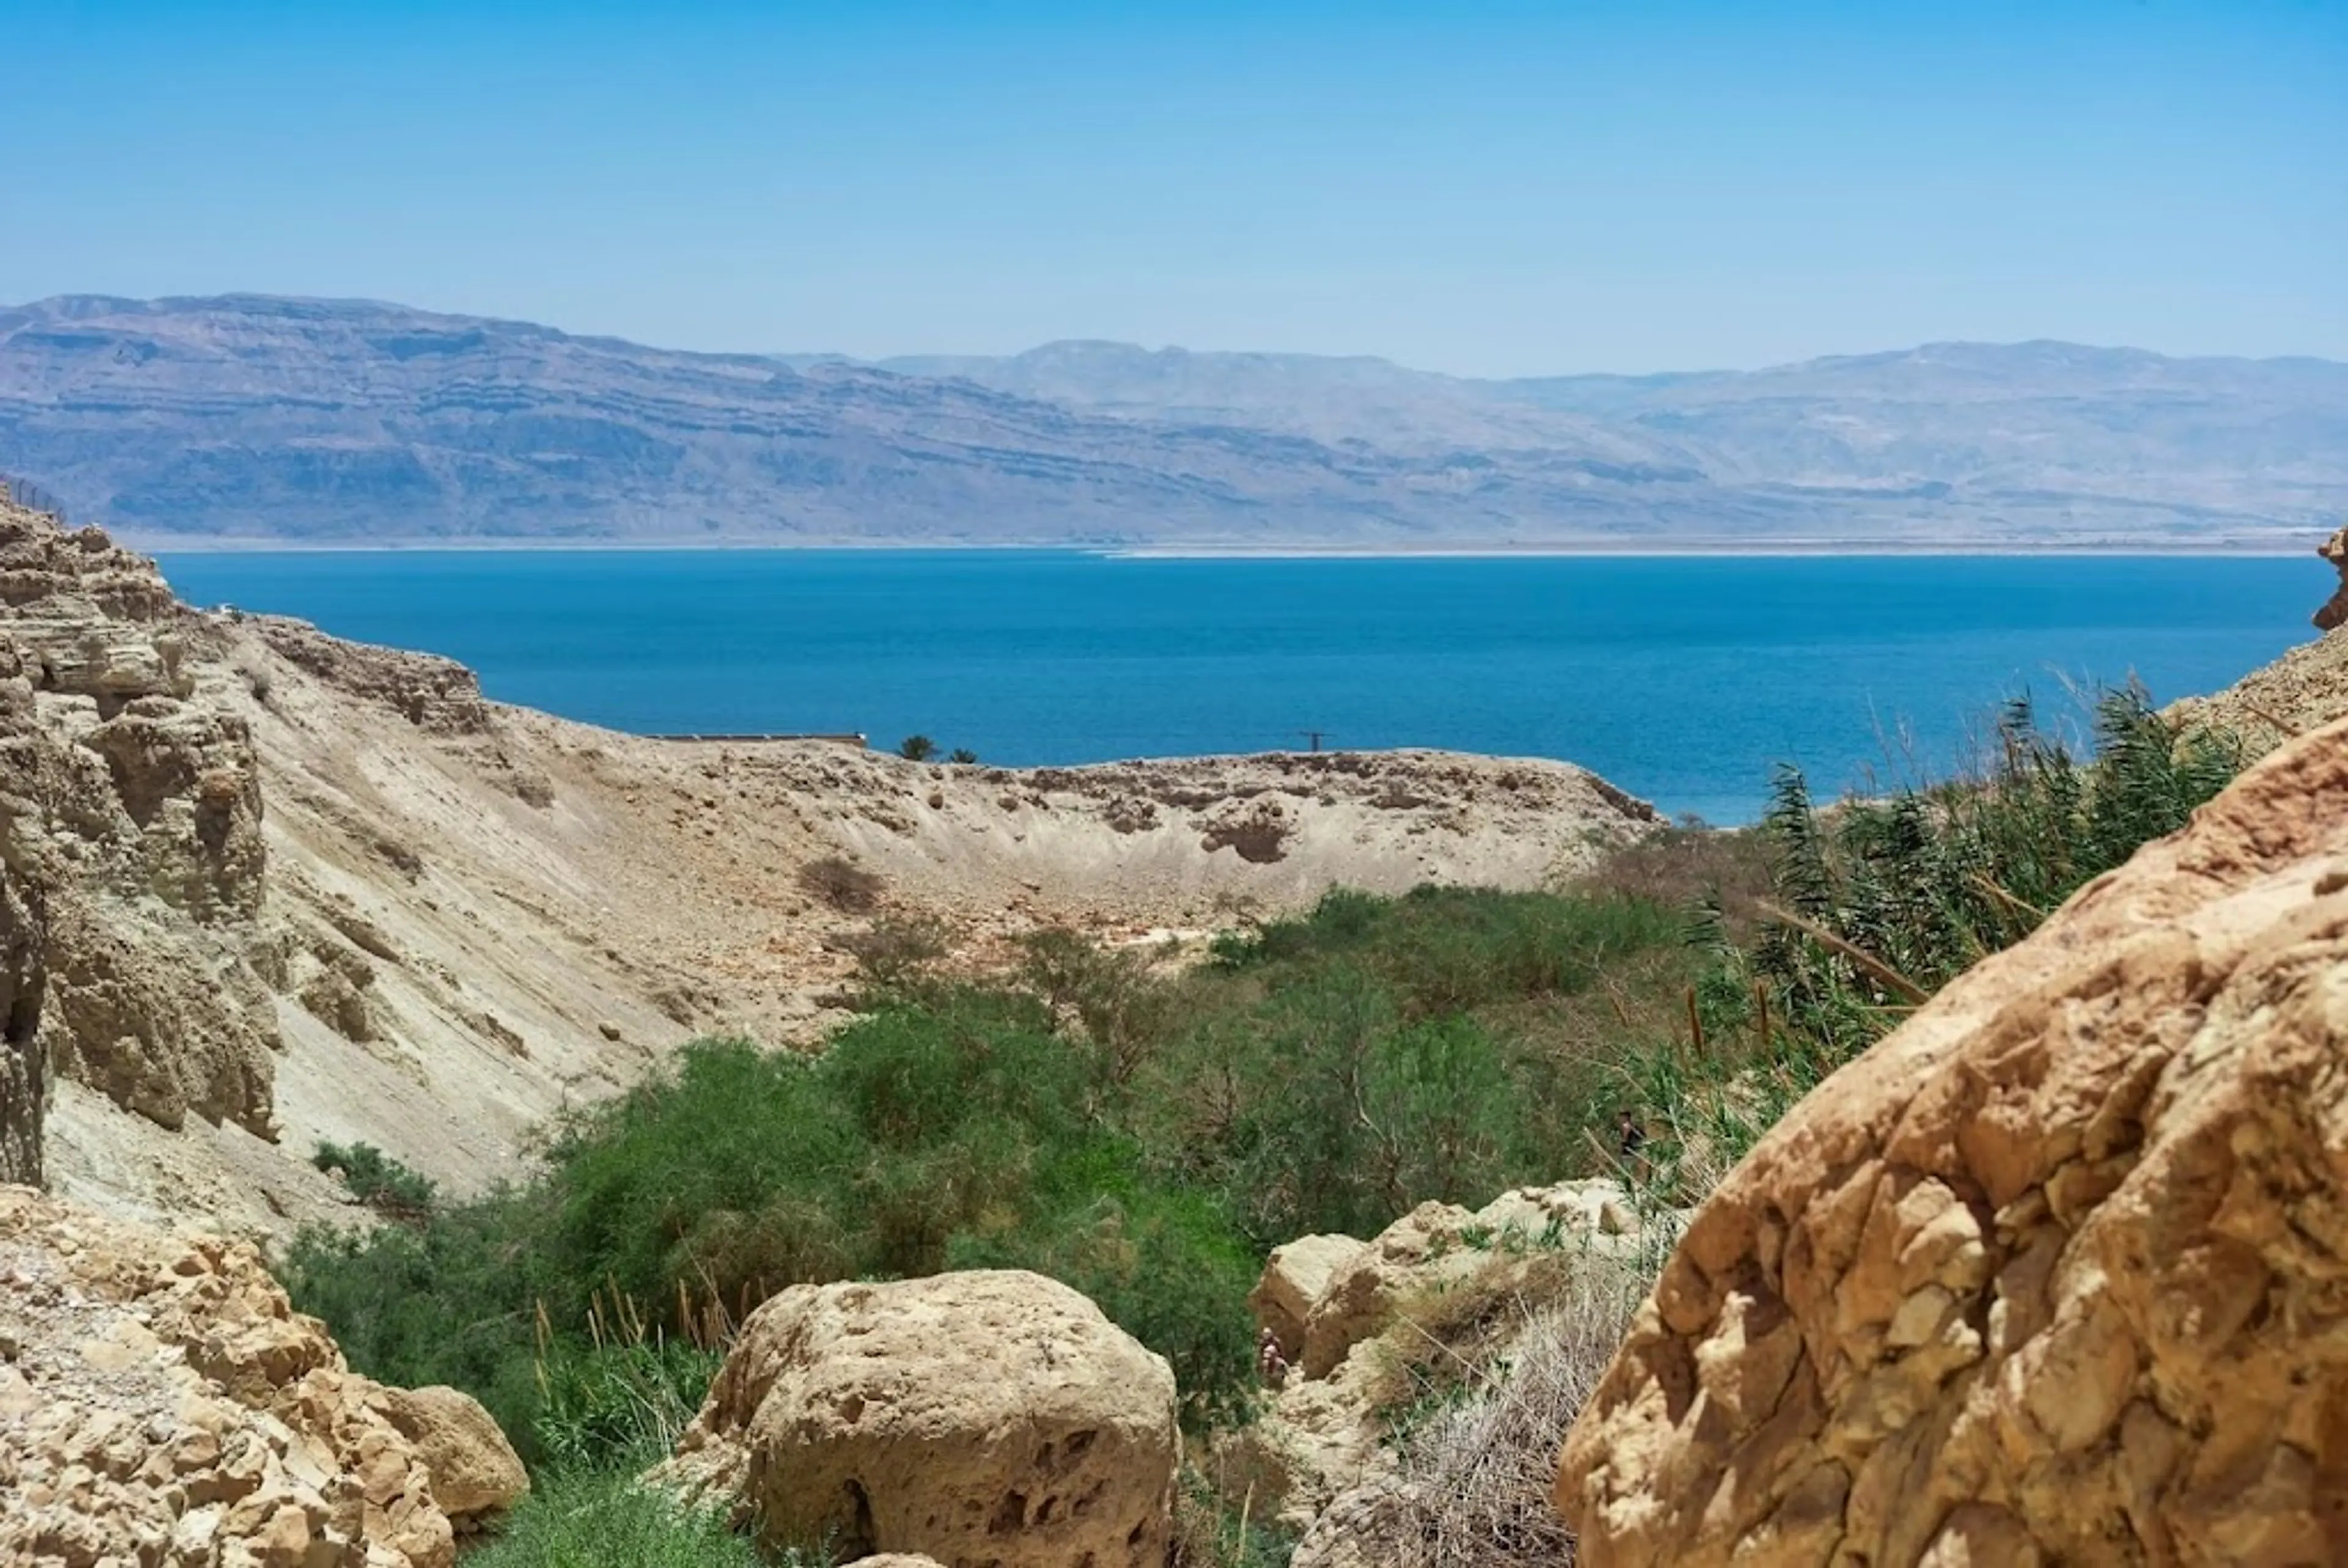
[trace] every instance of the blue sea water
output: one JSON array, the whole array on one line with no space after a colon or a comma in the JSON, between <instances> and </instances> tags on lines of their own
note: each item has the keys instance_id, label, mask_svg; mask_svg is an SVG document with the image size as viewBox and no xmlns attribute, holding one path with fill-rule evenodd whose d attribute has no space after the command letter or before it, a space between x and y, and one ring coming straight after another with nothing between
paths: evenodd
<instances>
[{"instance_id":1,"label":"blue sea water","mask_svg":"<svg viewBox=\"0 0 2348 1568\"><path fill-rule=\"evenodd\" d=\"M1798 763L1821 792L1949 765L2003 700L2027 692L2049 712L2068 708L2070 689L2139 677L2159 700L2219 688L2311 635L2306 614L2328 591L2332 574L2313 558L1120 559L1057 551L167 553L164 568L187 600L303 616L342 636L448 654L479 670L489 695L606 726L648 733L863 731L883 745L914 731L1009 765L1303 747L1313 730L1332 747L1433 746L1577 761L1668 810L1734 824L1758 813L1776 764Z\"/></svg>"}]
</instances>

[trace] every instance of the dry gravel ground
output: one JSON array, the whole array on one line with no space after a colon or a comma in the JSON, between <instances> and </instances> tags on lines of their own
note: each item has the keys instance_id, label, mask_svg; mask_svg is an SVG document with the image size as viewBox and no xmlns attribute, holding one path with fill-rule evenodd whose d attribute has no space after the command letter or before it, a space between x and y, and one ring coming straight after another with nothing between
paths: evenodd
<instances>
[{"instance_id":1,"label":"dry gravel ground","mask_svg":"<svg viewBox=\"0 0 2348 1568\"><path fill-rule=\"evenodd\" d=\"M966 958L983 962L1021 932L1065 923L1112 941L1207 930L1304 905L1335 884L1395 892L1428 880L1529 888L1570 874L1659 822L1650 808L1570 764L1421 752L1259 755L1026 771L909 762L827 743L659 743L481 702L467 672L444 661L341 643L296 622L225 612L200 619L196 695L249 722L264 798L268 923L332 960L299 995L277 998L276 1143L195 1118L170 1132L76 1083L58 1083L47 1137L51 1185L64 1194L132 1216L199 1219L252 1235L349 1212L340 1188L307 1166L317 1141L368 1141L462 1193L522 1170L530 1132L563 1106L621 1090L685 1040L731 1031L778 1043L812 1043L842 1017L831 1005L853 964L839 944L877 916L938 919ZM880 877L878 909L847 914L803 890L801 868L834 856Z\"/></svg>"}]
</instances>

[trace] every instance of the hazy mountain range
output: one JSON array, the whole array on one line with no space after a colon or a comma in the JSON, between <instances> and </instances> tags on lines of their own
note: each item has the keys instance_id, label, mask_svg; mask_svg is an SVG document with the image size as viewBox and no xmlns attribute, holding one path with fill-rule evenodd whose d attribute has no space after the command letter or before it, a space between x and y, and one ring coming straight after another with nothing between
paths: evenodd
<instances>
[{"instance_id":1,"label":"hazy mountain range","mask_svg":"<svg viewBox=\"0 0 2348 1568\"><path fill-rule=\"evenodd\" d=\"M1417 372L1377 359L1160 350L1067 342L1003 358L926 357L861 363L829 355L691 354L386 304L247 296L141 302L76 295L0 311L0 472L28 477L81 513L146 542L483 539L1060 544L1179 547L2050 545L2212 548L2301 544L2348 506L2348 364L2309 359L2184 359L2060 343L1944 344L1751 372L1479 381Z\"/></svg>"}]
</instances>

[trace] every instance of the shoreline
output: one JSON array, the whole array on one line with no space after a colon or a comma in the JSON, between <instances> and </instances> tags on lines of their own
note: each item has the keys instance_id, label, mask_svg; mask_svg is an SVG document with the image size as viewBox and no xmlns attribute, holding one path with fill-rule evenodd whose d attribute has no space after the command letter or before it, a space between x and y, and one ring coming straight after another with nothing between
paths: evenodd
<instances>
[{"instance_id":1,"label":"shoreline","mask_svg":"<svg viewBox=\"0 0 2348 1568\"><path fill-rule=\"evenodd\" d=\"M788 541L541 540L506 538L387 539L359 542L207 538L197 540L116 534L126 547L151 556L606 554L1018 554L1081 556L1110 560L1249 560L1931 559L2024 558L2165 559L2293 559L2313 552L2324 534L2312 529L2304 544L2268 540L2189 545L2169 543L1993 540L1910 545L1882 540L1702 541L1590 543L1390 545L1285 544L1259 546L920 541L825 540Z\"/></svg>"}]
</instances>

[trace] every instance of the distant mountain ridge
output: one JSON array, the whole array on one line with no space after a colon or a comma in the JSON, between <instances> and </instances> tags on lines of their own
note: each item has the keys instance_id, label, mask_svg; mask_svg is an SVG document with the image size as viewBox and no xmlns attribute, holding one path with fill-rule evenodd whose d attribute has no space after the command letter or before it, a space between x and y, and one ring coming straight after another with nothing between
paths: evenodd
<instances>
[{"instance_id":1,"label":"distant mountain ridge","mask_svg":"<svg viewBox=\"0 0 2348 1568\"><path fill-rule=\"evenodd\" d=\"M2320 360L2184 359L2059 343L1944 344L1754 371L1481 381L1415 371L1376 358L1209 353L1073 341L1004 357L929 356L862 363L830 355L694 354L376 302L242 295L144 302L76 295L0 311L0 471L23 475L144 543L538 541L1070 545L1137 548L2176 548L2295 547L2348 502L2348 365Z\"/></svg>"}]
</instances>

